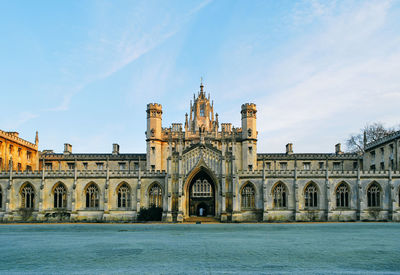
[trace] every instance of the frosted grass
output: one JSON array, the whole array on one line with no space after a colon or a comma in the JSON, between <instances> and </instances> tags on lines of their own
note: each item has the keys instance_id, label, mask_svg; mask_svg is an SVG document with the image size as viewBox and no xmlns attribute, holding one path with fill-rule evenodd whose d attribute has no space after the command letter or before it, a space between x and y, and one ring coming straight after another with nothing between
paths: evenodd
<instances>
[{"instance_id":1,"label":"frosted grass","mask_svg":"<svg viewBox=\"0 0 400 275\"><path fill-rule=\"evenodd\" d=\"M86 274L175 274L179 273L214 274L286 273L363 274L395 274L400 273L400 223L338 223L334 224L158 224L151 225L135 224L65 224L0 225L0 273L45 273Z\"/></svg>"}]
</instances>

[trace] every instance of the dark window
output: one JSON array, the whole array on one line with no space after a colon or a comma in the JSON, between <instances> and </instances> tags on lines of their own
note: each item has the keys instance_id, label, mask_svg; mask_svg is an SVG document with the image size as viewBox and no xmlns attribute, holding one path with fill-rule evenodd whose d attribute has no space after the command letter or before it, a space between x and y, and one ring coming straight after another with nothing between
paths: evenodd
<instances>
[{"instance_id":1,"label":"dark window","mask_svg":"<svg viewBox=\"0 0 400 275\"><path fill-rule=\"evenodd\" d=\"M287 194L285 185L281 183L280 183L276 185L273 191L273 196L274 208L286 208L287 206L287 202L286 204L287 198Z\"/></svg>"},{"instance_id":2,"label":"dark window","mask_svg":"<svg viewBox=\"0 0 400 275\"><path fill-rule=\"evenodd\" d=\"M341 183L338 187L336 191L336 204L337 208L348 208L349 206L349 190L348 186L344 183Z\"/></svg>"},{"instance_id":3,"label":"dark window","mask_svg":"<svg viewBox=\"0 0 400 275\"><path fill-rule=\"evenodd\" d=\"M89 208L98 208L99 206L99 200L100 196L99 195L99 191L96 185L92 183L93 184L90 184L86 190L86 207Z\"/></svg>"},{"instance_id":4,"label":"dark window","mask_svg":"<svg viewBox=\"0 0 400 275\"><path fill-rule=\"evenodd\" d=\"M380 207L380 188L377 183L373 183L368 189L367 193L368 207Z\"/></svg>"},{"instance_id":5,"label":"dark window","mask_svg":"<svg viewBox=\"0 0 400 275\"><path fill-rule=\"evenodd\" d=\"M318 207L318 191L316 186L314 183L311 183L306 187L304 196L305 200L305 207L308 208L314 208Z\"/></svg>"},{"instance_id":6,"label":"dark window","mask_svg":"<svg viewBox=\"0 0 400 275\"><path fill-rule=\"evenodd\" d=\"M52 163L45 163L45 170L52 170Z\"/></svg>"},{"instance_id":7,"label":"dark window","mask_svg":"<svg viewBox=\"0 0 400 275\"><path fill-rule=\"evenodd\" d=\"M27 209L33 209L34 207L34 202L35 196L34 189L32 185L28 183L28 184L25 185L21 191L21 207Z\"/></svg>"},{"instance_id":8,"label":"dark window","mask_svg":"<svg viewBox=\"0 0 400 275\"><path fill-rule=\"evenodd\" d=\"M121 185L118 190L118 200L117 205L118 203L118 208L127 208L131 207L130 193L130 189L128 185L124 183L124 184Z\"/></svg>"},{"instance_id":9,"label":"dark window","mask_svg":"<svg viewBox=\"0 0 400 275\"><path fill-rule=\"evenodd\" d=\"M242 209L254 209L255 207L255 190L252 184L251 183L247 183L243 188L241 194L241 203Z\"/></svg>"},{"instance_id":10,"label":"dark window","mask_svg":"<svg viewBox=\"0 0 400 275\"><path fill-rule=\"evenodd\" d=\"M149 206L162 207L162 191L160 185L156 184L155 184L150 188L149 193Z\"/></svg>"},{"instance_id":11,"label":"dark window","mask_svg":"<svg viewBox=\"0 0 400 275\"><path fill-rule=\"evenodd\" d=\"M66 208L67 206L67 194L65 186L61 183L60 182L54 190L54 208Z\"/></svg>"}]
</instances>

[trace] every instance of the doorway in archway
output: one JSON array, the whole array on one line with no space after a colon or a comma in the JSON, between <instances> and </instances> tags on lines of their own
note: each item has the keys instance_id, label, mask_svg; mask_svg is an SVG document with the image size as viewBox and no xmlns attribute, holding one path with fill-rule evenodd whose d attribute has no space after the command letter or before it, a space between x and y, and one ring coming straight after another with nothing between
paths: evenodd
<instances>
[{"instance_id":1,"label":"doorway in archway","mask_svg":"<svg viewBox=\"0 0 400 275\"><path fill-rule=\"evenodd\" d=\"M215 185L213 181L209 175L205 171L201 171L194 176L189 187L189 216L197 216L206 217L215 216Z\"/></svg>"}]
</instances>

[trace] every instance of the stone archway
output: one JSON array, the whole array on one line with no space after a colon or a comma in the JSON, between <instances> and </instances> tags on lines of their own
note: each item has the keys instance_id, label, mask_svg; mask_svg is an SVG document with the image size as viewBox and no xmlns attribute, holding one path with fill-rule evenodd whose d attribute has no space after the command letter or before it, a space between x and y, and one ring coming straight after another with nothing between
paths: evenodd
<instances>
[{"instance_id":1,"label":"stone archway","mask_svg":"<svg viewBox=\"0 0 400 275\"><path fill-rule=\"evenodd\" d=\"M217 210L218 202L217 203L218 194L217 183L214 176L209 170L202 166L195 169L187 179L185 186L185 191L184 216L188 217L192 216L213 217L217 216L218 212Z\"/></svg>"}]
</instances>

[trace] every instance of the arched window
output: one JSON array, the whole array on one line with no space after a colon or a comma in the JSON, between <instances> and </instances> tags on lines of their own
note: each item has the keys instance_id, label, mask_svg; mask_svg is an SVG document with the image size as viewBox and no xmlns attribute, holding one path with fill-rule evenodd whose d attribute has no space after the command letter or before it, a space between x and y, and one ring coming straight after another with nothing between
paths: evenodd
<instances>
[{"instance_id":1,"label":"arched window","mask_svg":"<svg viewBox=\"0 0 400 275\"><path fill-rule=\"evenodd\" d=\"M155 184L150 188L149 193L149 205L152 206L158 207L162 207L162 190L159 184Z\"/></svg>"},{"instance_id":2,"label":"arched window","mask_svg":"<svg viewBox=\"0 0 400 275\"><path fill-rule=\"evenodd\" d=\"M32 185L28 183L28 184L25 185L21 191L21 207L24 208L28 209L32 209L34 208L34 204L35 194L34 189Z\"/></svg>"},{"instance_id":3,"label":"arched window","mask_svg":"<svg viewBox=\"0 0 400 275\"><path fill-rule=\"evenodd\" d=\"M318 207L318 190L315 184L313 183L311 183L306 187L304 196L305 202L305 207L308 208L314 208Z\"/></svg>"},{"instance_id":4,"label":"arched window","mask_svg":"<svg viewBox=\"0 0 400 275\"><path fill-rule=\"evenodd\" d=\"M348 208L349 206L349 189L347 185L348 184L342 183L337 187L336 192L336 207L339 208Z\"/></svg>"},{"instance_id":5,"label":"arched window","mask_svg":"<svg viewBox=\"0 0 400 275\"><path fill-rule=\"evenodd\" d=\"M64 184L60 183L58 183L54 190L54 208L66 208L67 206L67 192L65 187Z\"/></svg>"},{"instance_id":6,"label":"arched window","mask_svg":"<svg viewBox=\"0 0 400 275\"><path fill-rule=\"evenodd\" d=\"M212 187L210 183L205 179L202 182L199 178L192 186L192 196L195 197L212 197L213 193L212 192Z\"/></svg>"},{"instance_id":7,"label":"arched window","mask_svg":"<svg viewBox=\"0 0 400 275\"><path fill-rule=\"evenodd\" d=\"M89 208L98 208L99 206L99 197L100 199L98 187L93 183L91 184L90 184L86 190L86 207Z\"/></svg>"},{"instance_id":8,"label":"arched window","mask_svg":"<svg viewBox=\"0 0 400 275\"><path fill-rule=\"evenodd\" d=\"M287 206L287 194L285 185L282 183L278 183L273 190L273 207L276 208L286 208Z\"/></svg>"},{"instance_id":9,"label":"arched window","mask_svg":"<svg viewBox=\"0 0 400 275\"><path fill-rule=\"evenodd\" d=\"M380 188L378 184L374 183L372 184L371 184L367 191L368 208L369 207L380 207Z\"/></svg>"},{"instance_id":10,"label":"arched window","mask_svg":"<svg viewBox=\"0 0 400 275\"><path fill-rule=\"evenodd\" d=\"M118 200L117 205L118 203L118 208L127 208L131 207L130 190L129 186L125 183L123 183L118 189Z\"/></svg>"},{"instance_id":11,"label":"arched window","mask_svg":"<svg viewBox=\"0 0 400 275\"><path fill-rule=\"evenodd\" d=\"M243 188L241 194L241 205L242 209L254 209L255 207L255 190L252 184L251 183L247 183Z\"/></svg>"}]
</instances>

